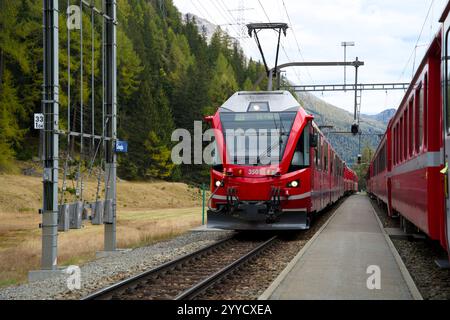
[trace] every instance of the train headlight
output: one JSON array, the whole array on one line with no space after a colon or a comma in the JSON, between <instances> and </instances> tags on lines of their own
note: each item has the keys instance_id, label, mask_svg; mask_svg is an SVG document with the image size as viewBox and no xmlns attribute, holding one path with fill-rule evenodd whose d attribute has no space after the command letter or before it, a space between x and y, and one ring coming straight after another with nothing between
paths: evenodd
<instances>
[{"instance_id":1,"label":"train headlight","mask_svg":"<svg viewBox=\"0 0 450 320\"><path fill-rule=\"evenodd\" d=\"M217 180L215 183L215 186L218 188L222 186L223 185L222 181Z\"/></svg>"},{"instance_id":2,"label":"train headlight","mask_svg":"<svg viewBox=\"0 0 450 320\"><path fill-rule=\"evenodd\" d=\"M297 188L299 185L299 181L293 181L288 185L293 188Z\"/></svg>"}]
</instances>

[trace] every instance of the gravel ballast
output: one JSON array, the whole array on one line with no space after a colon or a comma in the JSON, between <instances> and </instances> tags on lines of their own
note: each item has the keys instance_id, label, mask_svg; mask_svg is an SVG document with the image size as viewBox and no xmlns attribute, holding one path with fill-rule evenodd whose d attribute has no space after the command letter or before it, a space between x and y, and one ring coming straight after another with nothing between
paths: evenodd
<instances>
[{"instance_id":1,"label":"gravel ballast","mask_svg":"<svg viewBox=\"0 0 450 320\"><path fill-rule=\"evenodd\" d=\"M434 261L447 258L447 253L440 247L438 243L431 241L424 237L423 240L411 238L409 239L391 239L413 279L421 294L425 300L450 300L450 270L440 269ZM372 200L372 204L376 211L385 228L400 228L399 219L392 218L388 217L385 211L378 205L376 201Z\"/></svg>"},{"instance_id":2,"label":"gravel ballast","mask_svg":"<svg viewBox=\"0 0 450 320\"><path fill-rule=\"evenodd\" d=\"M304 231L295 232L290 234L281 234L277 243L272 246L263 253L220 284L216 286L199 297L200 300L257 300L273 282L299 252L308 242L332 216L339 207L346 199L342 199L338 203L322 212L313 223L311 229Z\"/></svg>"},{"instance_id":3,"label":"gravel ballast","mask_svg":"<svg viewBox=\"0 0 450 320\"><path fill-rule=\"evenodd\" d=\"M0 300L47 300L58 299L62 300L71 299L80 299L89 294L98 290L162 264L169 261L207 246L219 240L226 238L234 233L228 232L190 232L176 238L145 247L119 253L87 263L80 267L81 271L81 290L70 291L67 286L67 282L68 276L66 275L38 282L0 289Z\"/></svg>"}]
</instances>

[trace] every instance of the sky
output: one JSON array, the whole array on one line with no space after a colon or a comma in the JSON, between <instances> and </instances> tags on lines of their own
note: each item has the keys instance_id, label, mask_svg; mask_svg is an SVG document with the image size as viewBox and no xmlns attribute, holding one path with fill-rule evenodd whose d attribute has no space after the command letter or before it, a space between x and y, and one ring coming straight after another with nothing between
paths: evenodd
<instances>
[{"instance_id":1,"label":"sky","mask_svg":"<svg viewBox=\"0 0 450 320\"><path fill-rule=\"evenodd\" d=\"M420 63L431 41L438 31L440 26L438 20L448 0L283 0L174 0L175 4L182 13L193 13L227 30L231 36L238 37L246 31L245 24L255 22L284 22L290 25L287 37L282 39L282 46L279 64L297 61L344 61L343 41L354 41L356 46L347 48L347 61L354 61L356 57L365 62L365 66L360 68L359 75L360 83L376 83L409 82L413 75L413 71ZM286 75L292 83L301 85L320 84L344 84L344 67L310 68L298 68L286 69ZM381 91L377 92L363 92L361 113L375 114L389 108L397 108L401 102L404 91ZM316 96L338 107L351 111L354 107L354 92L336 92L326 93L316 92ZM277 37L274 31L265 31L259 35L270 67L274 67ZM239 39L246 55L257 60L262 60L254 40L247 37ZM347 83L354 83L354 68L347 68ZM239 7L246 9L238 12Z\"/></svg>"}]
</instances>

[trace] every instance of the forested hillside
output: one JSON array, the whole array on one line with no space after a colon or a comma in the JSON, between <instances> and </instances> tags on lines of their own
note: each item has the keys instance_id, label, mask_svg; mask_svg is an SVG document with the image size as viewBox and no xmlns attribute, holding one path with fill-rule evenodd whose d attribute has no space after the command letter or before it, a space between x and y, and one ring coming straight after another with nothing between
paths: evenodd
<instances>
[{"instance_id":1,"label":"forested hillside","mask_svg":"<svg viewBox=\"0 0 450 320\"><path fill-rule=\"evenodd\" d=\"M175 166L171 161L171 134L175 128L185 128L192 132L194 121L201 120L203 115L211 114L236 90L251 90L253 84L265 68L258 62L246 59L239 45L219 28L213 36L209 38L199 30L200 23L191 15L183 16L170 0L164 1L163 7L158 0L118 0L118 80L119 138L129 141L129 154L119 156L119 176L124 179L135 180L163 179L168 180L207 181L208 166ZM42 63L42 2L33 0L0 1L0 171L13 170L15 160L29 160L38 155L39 133L31 129L33 113L41 111ZM314 115L319 125L335 125L333 130L342 131L349 130L353 120L349 113L330 105L311 95L299 95L300 100L307 110ZM65 14L60 14L60 128L67 129L68 91L69 83L67 34ZM73 119L80 108L80 31L71 31L71 107ZM83 105L91 104L90 80L91 72L91 19L87 14L83 19L83 54L85 75L83 79ZM94 94L96 112L101 112L101 22L99 19L95 25L95 44L94 71L96 86ZM348 163L353 163L359 151L357 138L343 135L330 135L331 142ZM376 134L384 132L386 124L364 116L362 127L363 133ZM77 145L68 147L65 140L61 139L61 150L73 150L71 156L77 161L88 161L89 155L77 154ZM375 148L379 141L376 136L363 137L363 144ZM96 123L97 133L101 131L101 123ZM73 123L71 127L79 128L79 123ZM266 88L267 83L263 82L259 88ZM59 12L65 12L66 8L62 6ZM68 155L61 154L61 159Z\"/></svg>"},{"instance_id":2,"label":"forested hillside","mask_svg":"<svg viewBox=\"0 0 450 320\"><path fill-rule=\"evenodd\" d=\"M119 133L121 139L128 140L130 148L129 154L119 158L119 176L126 179L143 179L198 180L207 175L205 168L192 166L188 169L174 166L170 160L171 134L175 128L184 128L192 131L194 120L201 120L203 115L213 113L231 94L240 89L249 89L264 69L259 63L246 59L240 47L219 29L208 43L199 31L196 23L189 18L184 19L171 0L165 0L162 7L158 0L118 0L118 79ZM15 159L26 160L38 155L38 133L31 130L33 113L41 110L42 62L42 2L33 0L0 1L0 170L10 170ZM61 128L66 127L68 74L67 69L67 34L65 15L61 14L60 27L61 107ZM74 72L71 79L73 110L77 108L81 82L78 72L80 65L80 31L72 31L71 36L71 68ZM83 82L84 104L90 104L91 37L91 24L89 15L83 18L83 42L85 78ZM95 62L100 59L101 23L95 25ZM101 63L95 63L96 82L101 81ZM96 101L101 101L101 92L95 92ZM60 12L66 11L62 0Z\"/></svg>"}]
</instances>

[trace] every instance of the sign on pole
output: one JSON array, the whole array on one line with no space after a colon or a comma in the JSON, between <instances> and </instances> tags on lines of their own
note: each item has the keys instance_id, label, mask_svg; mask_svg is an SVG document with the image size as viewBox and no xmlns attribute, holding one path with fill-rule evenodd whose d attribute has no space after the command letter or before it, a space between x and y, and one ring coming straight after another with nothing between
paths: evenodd
<instances>
[{"instance_id":1,"label":"sign on pole","mask_svg":"<svg viewBox=\"0 0 450 320\"><path fill-rule=\"evenodd\" d=\"M128 143L127 141L123 141L117 140L115 146L115 152L118 153L127 153L128 151Z\"/></svg>"},{"instance_id":2,"label":"sign on pole","mask_svg":"<svg viewBox=\"0 0 450 320\"><path fill-rule=\"evenodd\" d=\"M44 114L40 113L35 113L34 116L34 129L37 130L43 130L44 128L44 123L45 125L44 118Z\"/></svg>"}]
</instances>

